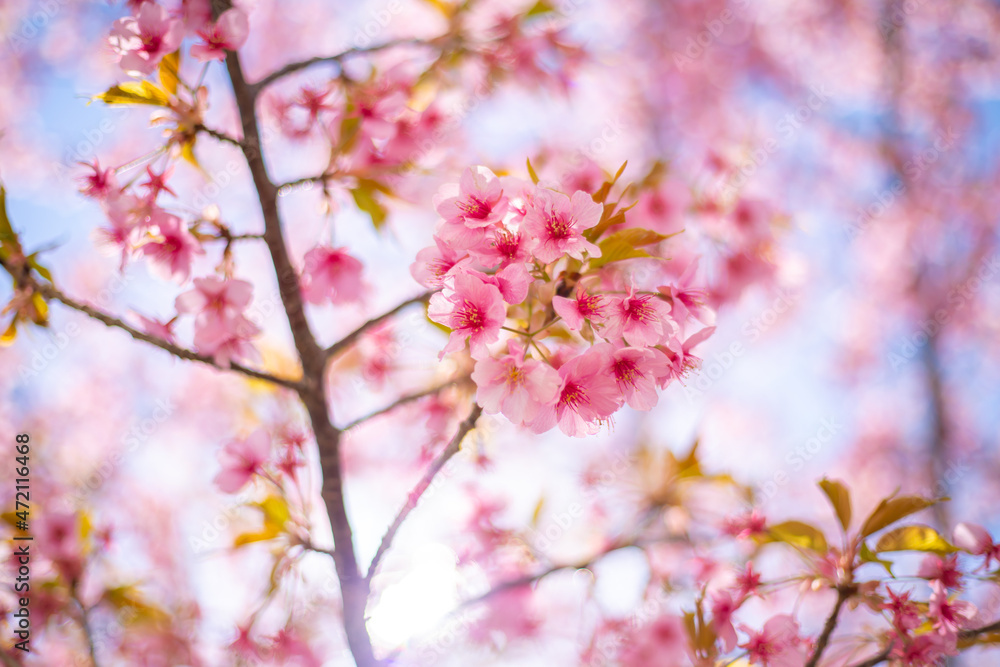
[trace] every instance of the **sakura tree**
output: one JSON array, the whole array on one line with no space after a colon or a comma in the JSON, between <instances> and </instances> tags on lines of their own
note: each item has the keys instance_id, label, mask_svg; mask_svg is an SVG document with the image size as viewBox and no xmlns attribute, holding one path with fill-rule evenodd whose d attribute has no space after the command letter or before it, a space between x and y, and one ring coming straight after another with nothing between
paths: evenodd
<instances>
[{"instance_id":1,"label":"sakura tree","mask_svg":"<svg viewBox=\"0 0 1000 667\"><path fill-rule=\"evenodd\" d=\"M400 2L378 4L141 0L103 7L65 0L0 8L10 34L1 113L0 263L11 279L2 326L5 520L5 665L763 665L767 667L934 665L967 653L980 665L1000 639L1000 525L996 521L996 372L997 334L996 119L998 9L992 3L822 3L808 7L742 2ZM836 368L838 409L782 460L783 445L834 382L811 371L818 354ZM833 317L835 334L807 348L807 342ZM750 348L760 340L778 340L770 353ZM780 389L768 378L795 370Z\"/></svg>"}]
</instances>

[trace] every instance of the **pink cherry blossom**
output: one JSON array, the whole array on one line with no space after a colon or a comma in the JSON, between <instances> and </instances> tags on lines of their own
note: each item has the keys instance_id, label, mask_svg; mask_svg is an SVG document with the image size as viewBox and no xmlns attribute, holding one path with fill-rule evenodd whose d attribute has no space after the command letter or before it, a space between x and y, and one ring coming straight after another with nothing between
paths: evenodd
<instances>
[{"instance_id":1,"label":"pink cherry blossom","mask_svg":"<svg viewBox=\"0 0 1000 667\"><path fill-rule=\"evenodd\" d=\"M492 171L482 165L465 169L460 179L458 193L448 197L450 187L443 188L435 209L446 221L459 221L466 226L472 228L486 227L501 221L507 209L508 201L504 195L500 181Z\"/></svg>"},{"instance_id":2,"label":"pink cherry blossom","mask_svg":"<svg viewBox=\"0 0 1000 667\"><path fill-rule=\"evenodd\" d=\"M986 529L976 524L964 522L958 524L953 533L954 544L974 555L986 556L983 568L989 568L991 560L996 560L1000 565L1000 545L996 544Z\"/></svg>"},{"instance_id":3,"label":"pink cherry blossom","mask_svg":"<svg viewBox=\"0 0 1000 667\"><path fill-rule=\"evenodd\" d=\"M139 321L144 332L151 335L171 343L175 343L173 328L176 318L163 322L154 318L149 318L138 313L132 313Z\"/></svg>"},{"instance_id":4,"label":"pink cherry blossom","mask_svg":"<svg viewBox=\"0 0 1000 667\"><path fill-rule=\"evenodd\" d=\"M92 173L79 177L83 184L79 191L86 196L100 200L104 199L119 189L114 168L102 169L97 158L91 163L79 163L91 169Z\"/></svg>"},{"instance_id":5,"label":"pink cherry blossom","mask_svg":"<svg viewBox=\"0 0 1000 667\"><path fill-rule=\"evenodd\" d=\"M623 667L649 667L653 665L660 667L678 667L691 663L686 657L688 648L688 638L680 619L672 615L661 615L651 622L642 626L628 641L625 647L618 656L618 663Z\"/></svg>"},{"instance_id":6,"label":"pink cherry blossom","mask_svg":"<svg viewBox=\"0 0 1000 667\"><path fill-rule=\"evenodd\" d=\"M268 432L262 428L258 428L247 437L243 439L232 440L225 445L218 455L222 468L213 481L224 493L236 493L256 474L262 471L264 465L269 459L271 448L271 438Z\"/></svg>"},{"instance_id":7,"label":"pink cherry blossom","mask_svg":"<svg viewBox=\"0 0 1000 667\"><path fill-rule=\"evenodd\" d=\"M537 433L546 431L556 424L566 434L575 437L597 434L601 422L611 416L620 406L620 394L615 380L607 373L608 355L604 349L595 347L571 359L558 369L563 382L555 405L544 408L530 426Z\"/></svg>"},{"instance_id":8,"label":"pink cherry blossom","mask_svg":"<svg viewBox=\"0 0 1000 667\"><path fill-rule=\"evenodd\" d=\"M763 534L766 529L766 518L756 509L753 510L740 516L734 517L728 517L723 521L722 531L724 534L732 536L742 540L757 535Z\"/></svg>"},{"instance_id":9,"label":"pink cherry blossom","mask_svg":"<svg viewBox=\"0 0 1000 667\"><path fill-rule=\"evenodd\" d=\"M606 318L607 302L603 296L588 294L582 287L577 290L576 298L572 300L561 296L554 296L552 300L553 309L565 322L568 328L572 331L580 330L585 320L589 320L592 324L597 325L604 323Z\"/></svg>"},{"instance_id":10,"label":"pink cherry blossom","mask_svg":"<svg viewBox=\"0 0 1000 667\"><path fill-rule=\"evenodd\" d=\"M361 298L363 266L361 262L349 254L345 248L333 248L326 246L317 246L305 254L304 261L304 269L302 279L302 292L305 299L312 304L330 303L335 304L356 301Z\"/></svg>"},{"instance_id":11,"label":"pink cherry blossom","mask_svg":"<svg viewBox=\"0 0 1000 667\"><path fill-rule=\"evenodd\" d=\"M162 57L176 50L182 41L184 28L180 21L170 18L164 8L153 2L147 2L140 7L136 16L119 19L113 25L109 40L112 48L119 57L119 64L124 71L148 76L156 69Z\"/></svg>"},{"instance_id":12,"label":"pink cherry blossom","mask_svg":"<svg viewBox=\"0 0 1000 667\"><path fill-rule=\"evenodd\" d=\"M216 364L223 365L234 359L255 358L256 352L248 340L259 333L259 328L244 317L243 312L250 302L252 294L252 284L241 280L225 280L213 276L194 279L194 289L179 295L174 303L178 313L196 315L194 343L199 352L213 356Z\"/></svg>"},{"instance_id":13,"label":"pink cherry blossom","mask_svg":"<svg viewBox=\"0 0 1000 667\"><path fill-rule=\"evenodd\" d=\"M756 664L765 667L802 667L807 657L806 652L798 635L799 624L790 615L777 615L768 620L761 631L757 632L745 626L741 626L742 630L748 634L749 638L739 646L747 651L750 664Z\"/></svg>"},{"instance_id":14,"label":"pink cherry blossom","mask_svg":"<svg viewBox=\"0 0 1000 667\"><path fill-rule=\"evenodd\" d=\"M537 193L529 202L523 222L523 230L539 243L533 250L534 255L543 262L551 262L566 254L577 259L583 259L583 253L587 252L593 257L600 257L601 250L583 237L583 232L599 223L602 212L602 206L594 202L590 195L582 191L575 192L571 198L561 193L545 189L539 189Z\"/></svg>"},{"instance_id":15,"label":"pink cherry blossom","mask_svg":"<svg viewBox=\"0 0 1000 667\"><path fill-rule=\"evenodd\" d=\"M500 328L506 319L506 310L501 293L496 286L485 283L475 276L462 272L454 277L454 288L448 296L440 292L433 295L428 308L428 315L432 320L452 329L448 343L442 351L440 356L462 348L467 337L469 340L473 358L483 358L488 352L486 346L499 338Z\"/></svg>"},{"instance_id":16,"label":"pink cherry blossom","mask_svg":"<svg viewBox=\"0 0 1000 667\"><path fill-rule=\"evenodd\" d=\"M436 236L434 236L435 246L424 248L417 253L416 260L410 267L410 273L419 283L429 288L438 289L443 286L445 278L466 264L468 256L466 253L460 253Z\"/></svg>"},{"instance_id":17,"label":"pink cherry blossom","mask_svg":"<svg viewBox=\"0 0 1000 667\"><path fill-rule=\"evenodd\" d=\"M605 350L609 360L609 372L615 380L622 398L633 409L647 411L653 408L658 400L656 378L666 373L668 363L664 354L656 350L620 346L616 347L606 342L596 346Z\"/></svg>"},{"instance_id":18,"label":"pink cherry blossom","mask_svg":"<svg viewBox=\"0 0 1000 667\"><path fill-rule=\"evenodd\" d=\"M932 592L929 603L928 615L937 633L952 640L957 637L960 631L971 626L977 614L976 607L970 602L949 598L948 592L940 579L930 582Z\"/></svg>"},{"instance_id":19,"label":"pink cherry blossom","mask_svg":"<svg viewBox=\"0 0 1000 667\"><path fill-rule=\"evenodd\" d=\"M670 306L661 299L649 294L636 294L631 289L626 297L616 297L611 299L607 321L601 333L608 340L623 338L630 346L645 347L662 343L667 336L674 335L677 331L677 326L670 317Z\"/></svg>"},{"instance_id":20,"label":"pink cherry blossom","mask_svg":"<svg viewBox=\"0 0 1000 667\"><path fill-rule=\"evenodd\" d=\"M176 197L176 193L168 186L166 181L171 175L173 171L172 166L157 174L153 170L151 166L147 166L146 170L147 176L147 180L140 184L140 185L148 190L148 199L155 201L160 192L166 192Z\"/></svg>"},{"instance_id":21,"label":"pink cherry blossom","mask_svg":"<svg viewBox=\"0 0 1000 667\"><path fill-rule=\"evenodd\" d=\"M721 591L712 595L711 604L712 624L717 636L721 640L726 651L732 651L737 643L737 635L732 620L732 615L740 606L740 602L732 596L730 591Z\"/></svg>"},{"instance_id":22,"label":"pink cherry blossom","mask_svg":"<svg viewBox=\"0 0 1000 667\"><path fill-rule=\"evenodd\" d=\"M246 40L249 32L248 18L245 12L236 8L230 8L221 14L215 24L198 31L198 35L204 40L205 44L197 44L191 47L191 55L200 61L221 60L225 59L225 51L235 51L242 47Z\"/></svg>"},{"instance_id":23,"label":"pink cherry blossom","mask_svg":"<svg viewBox=\"0 0 1000 667\"><path fill-rule=\"evenodd\" d=\"M707 327L693 334L682 342L677 336L671 337L663 347L663 351L668 361L667 373L657 379L662 389L671 381L681 379L694 370L700 368L702 360L693 354L693 349L712 335L715 331L715 327Z\"/></svg>"},{"instance_id":24,"label":"pink cherry blossom","mask_svg":"<svg viewBox=\"0 0 1000 667\"><path fill-rule=\"evenodd\" d=\"M499 265L503 268L513 264L521 264L531 261L531 250L534 244L525 234L519 231L516 232L501 226L487 232L482 243L472 249L472 255L486 267L493 267Z\"/></svg>"},{"instance_id":25,"label":"pink cherry blossom","mask_svg":"<svg viewBox=\"0 0 1000 667\"><path fill-rule=\"evenodd\" d=\"M956 651L951 647L946 639L937 634L925 634L914 637L905 643L897 643L891 655L908 667L935 667L941 663L941 659L947 655L955 655Z\"/></svg>"},{"instance_id":26,"label":"pink cherry blossom","mask_svg":"<svg viewBox=\"0 0 1000 667\"><path fill-rule=\"evenodd\" d=\"M541 409L555 401L562 383L560 376L550 365L537 360L524 358L524 344L512 339L508 344L508 353L498 359L488 357L477 361L472 377L477 386L477 400L488 414L502 413L516 425L533 420Z\"/></svg>"},{"instance_id":27,"label":"pink cherry blossom","mask_svg":"<svg viewBox=\"0 0 1000 667\"><path fill-rule=\"evenodd\" d=\"M918 571L918 577L934 581L940 581L946 588L961 589L963 576L957 565L957 554L943 557L933 554L928 554L922 561Z\"/></svg>"},{"instance_id":28,"label":"pink cherry blossom","mask_svg":"<svg viewBox=\"0 0 1000 667\"><path fill-rule=\"evenodd\" d=\"M892 589L887 587L888 601L882 603L881 609L890 612L893 617L893 625L902 633L908 633L920 624L920 618L919 609L916 603L910 599L910 594L907 590L897 595Z\"/></svg>"},{"instance_id":29,"label":"pink cherry blossom","mask_svg":"<svg viewBox=\"0 0 1000 667\"><path fill-rule=\"evenodd\" d=\"M682 325L689 320L695 320L706 325L713 325L715 321L715 313L705 305L706 294L704 288L692 287L699 263L697 258L690 263L676 282L658 287L658 291L662 294L671 306L671 311L675 320Z\"/></svg>"},{"instance_id":30,"label":"pink cherry blossom","mask_svg":"<svg viewBox=\"0 0 1000 667\"><path fill-rule=\"evenodd\" d=\"M736 584L740 597L745 597L758 594L758 588L761 582L761 577L760 573L754 571L753 562L747 562L744 570L737 575L736 580Z\"/></svg>"},{"instance_id":31,"label":"pink cherry blossom","mask_svg":"<svg viewBox=\"0 0 1000 667\"><path fill-rule=\"evenodd\" d=\"M523 302L528 293L530 278L526 268L522 265L516 264L511 264L495 274L488 275L477 272L471 272L485 282L497 286L505 302L511 304L518 304Z\"/></svg>"},{"instance_id":32,"label":"pink cherry blossom","mask_svg":"<svg viewBox=\"0 0 1000 667\"><path fill-rule=\"evenodd\" d=\"M183 283L189 278L194 254L205 254L200 243L189 231L186 225L179 218L156 207L149 218L151 238L140 247L140 252L151 260L150 270L157 276L163 279Z\"/></svg>"}]
</instances>

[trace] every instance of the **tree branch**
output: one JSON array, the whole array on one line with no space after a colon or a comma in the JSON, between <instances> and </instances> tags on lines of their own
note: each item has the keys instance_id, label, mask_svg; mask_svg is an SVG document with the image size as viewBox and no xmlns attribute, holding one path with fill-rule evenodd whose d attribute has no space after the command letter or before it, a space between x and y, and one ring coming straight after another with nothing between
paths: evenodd
<instances>
[{"instance_id":1,"label":"tree branch","mask_svg":"<svg viewBox=\"0 0 1000 667\"><path fill-rule=\"evenodd\" d=\"M977 628L959 631L959 639L973 639L981 635L988 634L994 632L1000 632L1000 620L988 625ZM850 667L875 667L888 659L895 645L895 640L876 655L862 662L854 664Z\"/></svg>"},{"instance_id":2,"label":"tree branch","mask_svg":"<svg viewBox=\"0 0 1000 667\"><path fill-rule=\"evenodd\" d=\"M201 124L199 124L194 127L195 131L205 133L221 142L230 144L239 148L243 147L242 146L241 142L237 139L223 132L213 129Z\"/></svg>"},{"instance_id":3,"label":"tree branch","mask_svg":"<svg viewBox=\"0 0 1000 667\"><path fill-rule=\"evenodd\" d=\"M444 389L464 383L469 379L469 376L463 376L450 381L415 393L404 395L392 403L356 419L350 422L341 428L342 431L348 431L363 423L382 415L404 405L438 393Z\"/></svg>"},{"instance_id":4,"label":"tree branch","mask_svg":"<svg viewBox=\"0 0 1000 667\"><path fill-rule=\"evenodd\" d=\"M334 63L341 65L343 60L354 56L373 53L401 46L415 46L431 44L429 41L414 38L394 40L366 47L353 47L334 55L313 57L306 60L290 63L275 71L265 76L251 86L252 95L256 97L262 90L274 82L291 74L319 64Z\"/></svg>"},{"instance_id":5,"label":"tree branch","mask_svg":"<svg viewBox=\"0 0 1000 667\"><path fill-rule=\"evenodd\" d=\"M52 285L38 282L29 276L25 281L47 299L53 299L102 323L109 327L120 329L130 334L134 339L146 342L166 351L181 359L200 362L222 371L230 370L243 375L298 391L301 381L279 377L232 362L228 368L217 364L212 357L183 348L160 338L150 335L135 328L118 318L69 297Z\"/></svg>"},{"instance_id":6,"label":"tree branch","mask_svg":"<svg viewBox=\"0 0 1000 667\"><path fill-rule=\"evenodd\" d=\"M237 53L231 51L226 54L226 64L242 124L243 138L241 146L256 189L265 225L264 238L271 256L285 313L303 369L303 381L298 393L308 413L318 449L323 482L321 492L327 510L335 545L333 557L340 585L343 608L343 624L349 648L358 667L374 667L380 664L375 658L365 621L368 592L367 582L361 577L354 548L352 530L346 508L340 452L341 432L332 425L324 383L326 355L316 341L307 321L298 276L288 255L277 205L277 189L268 175L262 152L262 147L255 107L256 88L247 83Z\"/></svg>"},{"instance_id":7,"label":"tree branch","mask_svg":"<svg viewBox=\"0 0 1000 667\"><path fill-rule=\"evenodd\" d=\"M324 352L325 357L329 358L334 356L352 344L363 334L368 330L400 312L400 311L413 304L426 302L437 290L430 290L401 303L389 311L369 320L326 349Z\"/></svg>"},{"instance_id":8,"label":"tree branch","mask_svg":"<svg viewBox=\"0 0 1000 667\"><path fill-rule=\"evenodd\" d=\"M851 595L854 588L838 584L837 589L837 598L834 607L826 621L821 634L817 641L814 651L805 665L805 667L816 667L829 642L837 623L840 612L844 604Z\"/></svg>"},{"instance_id":9,"label":"tree branch","mask_svg":"<svg viewBox=\"0 0 1000 667\"><path fill-rule=\"evenodd\" d=\"M412 510L416 507L420 499L433 480L450 458L458 452L462 441L469 432L474 428L476 421L482 413L482 408L476 404L468 416L459 426L454 436L447 446L434 460L421 479L410 492L405 503L388 529L381 542L372 560L364 580L369 585L383 557L390 547L399 529Z\"/></svg>"}]
</instances>

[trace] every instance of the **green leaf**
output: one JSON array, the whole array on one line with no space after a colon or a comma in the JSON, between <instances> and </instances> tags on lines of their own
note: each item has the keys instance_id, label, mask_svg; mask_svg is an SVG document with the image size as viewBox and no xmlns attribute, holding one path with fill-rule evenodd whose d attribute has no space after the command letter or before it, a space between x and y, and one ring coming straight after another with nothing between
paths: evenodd
<instances>
[{"instance_id":1,"label":"green leaf","mask_svg":"<svg viewBox=\"0 0 1000 667\"><path fill-rule=\"evenodd\" d=\"M15 317L9 324L5 331L0 336L0 347L6 347L11 345L15 341L17 333L16 325L17 321Z\"/></svg>"},{"instance_id":2,"label":"green leaf","mask_svg":"<svg viewBox=\"0 0 1000 667\"><path fill-rule=\"evenodd\" d=\"M527 18L546 14L555 11L555 8L549 3L544 0L539 0L524 16Z\"/></svg>"},{"instance_id":3,"label":"green leaf","mask_svg":"<svg viewBox=\"0 0 1000 667\"><path fill-rule=\"evenodd\" d=\"M893 563L890 561L881 559L874 553L870 550L866 543L862 542L859 553L860 560L864 563L877 563L883 566L889 575L890 576L894 576L891 569Z\"/></svg>"},{"instance_id":4,"label":"green leaf","mask_svg":"<svg viewBox=\"0 0 1000 667\"><path fill-rule=\"evenodd\" d=\"M161 85L170 95L176 96L179 83L180 51L178 50L163 57L160 62L158 72Z\"/></svg>"},{"instance_id":5,"label":"green leaf","mask_svg":"<svg viewBox=\"0 0 1000 667\"><path fill-rule=\"evenodd\" d=\"M950 544L931 527L923 525L909 525L896 528L882 535L876 545L876 552L909 551L931 552L941 554L954 553L958 549Z\"/></svg>"},{"instance_id":6,"label":"green leaf","mask_svg":"<svg viewBox=\"0 0 1000 667\"><path fill-rule=\"evenodd\" d=\"M375 229L380 231L387 216L387 212L383 205L379 202L375 195L375 191L382 189L378 183L365 179L360 179L358 187L351 189L351 193L354 200L359 209L369 214Z\"/></svg>"},{"instance_id":7,"label":"green leaf","mask_svg":"<svg viewBox=\"0 0 1000 667\"><path fill-rule=\"evenodd\" d=\"M598 269L610 263L635 258L647 258L652 256L644 250L635 247L635 243L629 238L636 235L628 233L630 229L612 234L600 242L601 257L590 259L590 269ZM640 237L639 241L647 241L647 237ZM648 242L644 242L640 245L648 245ZM637 230L642 233L647 230Z\"/></svg>"},{"instance_id":8,"label":"green leaf","mask_svg":"<svg viewBox=\"0 0 1000 667\"><path fill-rule=\"evenodd\" d=\"M616 232L607 237L606 239L619 238L627 242L636 247L651 245L663 241L669 237L666 235L660 234L654 231L640 228L627 228Z\"/></svg>"},{"instance_id":9,"label":"green leaf","mask_svg":"<svg viewBox=\"0 0 1000 667\"><path fill-rule=\"evenodd\" d=\"M873 512L865 521L861 529L860 536L864 538L888 526L905 517L934 505L944 499L930 499L917 496L904 496L900 497L892 497L882 500Z\"/></svg>"},{"instance_id":10,"label":"green leaf","mask_svg":"<svg viewBox=\"0 0 1000 667\"><path fill-rule=\"evenodd\" d=\"M532 165L529 157L527 160L527 169L530 177L533 183L537 185L539 182L539 178Z\"/></svg>"},{"instance_id":11,"label":"green leaf","mask_svg":"<svg viewBox=\"0 0 1000 667\"><path fill-rule=\"evenodd\" d=\"M828 548L824 534L818 529L806 523L792 520L777 524L768 529L773 540L779 541L820 553L826 553Z\"/></svg>"},{"instance_id":12,"label":"green leaf","mask_svg":"<svg viewBox=\"0 0 1000 667\"><path fill-rule=\"evenodd\" d=\"M169 102L169 97L167 92L149 81L144 80L136 82L125 82L111 87L104 93L97 95L92 98L101 100L107 104L143 104L157 106L167 106Z\"/></svg>"},{"instance_id":13,"label":"green leaf","mask_svg":"<svg viewBox=\"0 0 1000 667\"><path fill-rule=\"evenodd\" d=\"M824 478L819 483L819 485L829 499L837 515L839 521L844 530L848 531L852 516L852 510L849 492L846 486L841 482Z\"/></svg>"},{"instance_id":14,"label":"green leaf","mask_svg":"<svg viewBox=\"0 0 1000 667\"><path fill-rule=\"evenodd\" d=\"M37 252L30 255L26 258L28 265L36 271L43 277L51 283L53 279L51 272L46 268L38 263L36 258L38 254Z\"/></svg>"}]
</instances>

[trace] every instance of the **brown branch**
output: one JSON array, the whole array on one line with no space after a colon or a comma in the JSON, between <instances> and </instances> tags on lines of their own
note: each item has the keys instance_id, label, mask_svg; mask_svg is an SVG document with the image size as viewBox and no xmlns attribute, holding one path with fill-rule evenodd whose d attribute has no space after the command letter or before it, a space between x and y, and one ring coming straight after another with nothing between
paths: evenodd
<instances>
[{"instance_id":1,"label":"brown branch","mask_svg":"<svg viewBox=\"0 0 1000 667\"><path fill-rule=\"evenodd\" d=\"M369 320L326 349L324 352L325 357L329 358L334 356L355 342L360 336L373 327L381 323L387 319L395 315L410 305L427 301L435 292L435 290L431 290L403 302L392 309L380 315Z\"/></svg>"},{"instance_id":2,"label":"brown branch","mask_svg":"<svg viewBox=\"0 0 1000 667\"><path fill-rule=\"evenodd\" d=\"M239 148L243 148L241 142L237 139L223 132L213 129L201 124L198 124L194 126L195 131L205 133L221 142L230 144Z\"/></svg>"},{"instance_id":3,"label":"brown branch","mask_svg":"<svg viewBox=\"0 0 1000 667\"><path fill-rule=\"evenodd\" d=\"M321 492L327 510L335 545L333 557L340 585L343 609L343 624L349 648L358 667L375 667L380 663L375 658L365 621L368 592L367 583L361 576L354 550L353 534L346 508L340 454L341 431L332 426L323 380L327 357L316 341L307 321L298 276L290 260L283 235L277 203L277 189L268 174L262 153L262 147L255 107L256 88L247 83L237 52L227 52L226 64L242 124L243 138L241 146L256 189L265 225L264 237L274 266L280 294L296 348L303 368L303 382L299 389L299 395L308 413L318 449L323 480Z\"/></svg>"},{"instance_id":4,"label":"brown branch","mask_svg":"<svg viewBox=\"0 0 1000 667\"><path fill-rule=\"evenodd\" d=\"M837 598L834 607L826 621L822 632L817 641L814 651L805 665L805 667L816 667L823 653L827 647L837 624L839 615L844 604L853 592L853 587L841 585L836 587L837 593Z\"/></svg>"},{"instance_id":5,"label":"brown branch","mask_svg":"<svg viewBox=\"0 0 1000 667\"><path fill-rule=\"evenodd\" d=\"M85 637L88 649L88 654L92 663L92 667L101 667L97 658L96 649L89 617L89 610L83 605L76 592L76 587L74 583L73 587L72 600L78 609L79 615L79 621Z\"/></svg>"},{"instance_id":6,"label":"brown branch","mask_svg":"<svg viewBox=\"0 0 1000 667\"><path fill-rule=\"evenodd\" d=\"M435 459L420 480L407 496L407 500L386 532L369 566L365 579L369 585L383 557L390 547L399 529L412 510L416 507L421 497L444 466L460 449L461 443L467 434L474 428L476 421L482 413L482 407L475 405L468 417L459 426L454 436L447 446Z\"/></svg>"},{"instance_id":7,"label":"brown branch","mask_svg":"<svg viewBox=\"0 0 1000 667\"><path fill-rule=\"evenodd\" d=\"M388 41L384 43L366 47L353 47L334 55L313 57L306 60L290 63L265 76L251 86L252 95L256 96L266 87L276 81L289 75L319 64L334 63L340 66L345 59L355 56L374 53L384 50L401 46L409 46L430 45L433 40L429 41L413 38Z\"/></svg>"},{"instance_id":8,"label":"brown branch","mask_svg":"<svg viewBox=\"0 0 1000 667\"><path fill-rule=\"evenodd\" d=\"M392 403L356 419L350 422L341 428L342 431L348 431L359 425L409 403L434 395L450 387L460 385L468 380L468 376L463 376L450 381L415 393L404 395Z\"/></svg>"},{"instance_id":9,"label":"brown branch","mask_svg":"<svg viewBox=\"0 0 1000 667\"><path fill-rule=\"evenodd\" d=\"M71 298L50 284L40 283L29 277L26 282L46 298L53 299L102 323L109 327L120 329L130 334L134 339L146 342L168 352L181 359L203 363L223 371L229 370L256 379L298 391L301 381L276 376L249 368L237 363L231 363L228 368L217 364L212 357L181 347L160 338L150 335L135 328L118 318Z\"/></svg>"}]
</instances>

